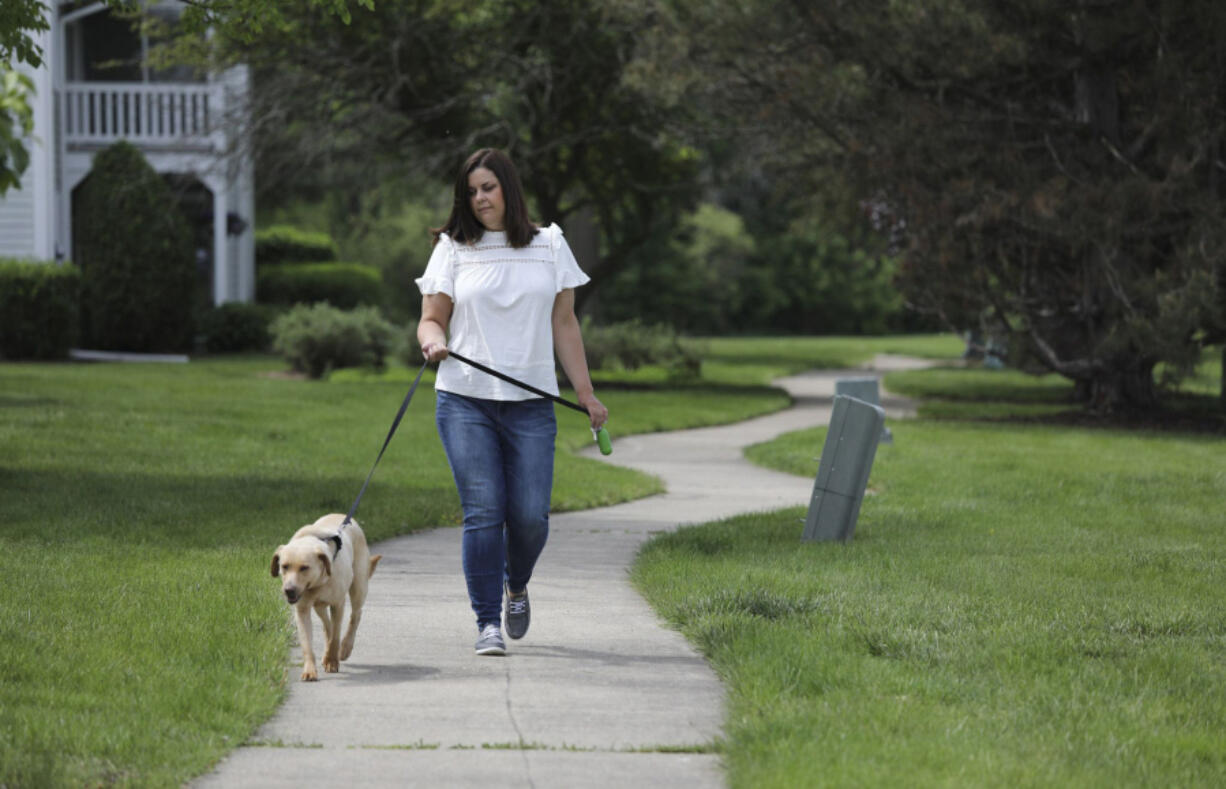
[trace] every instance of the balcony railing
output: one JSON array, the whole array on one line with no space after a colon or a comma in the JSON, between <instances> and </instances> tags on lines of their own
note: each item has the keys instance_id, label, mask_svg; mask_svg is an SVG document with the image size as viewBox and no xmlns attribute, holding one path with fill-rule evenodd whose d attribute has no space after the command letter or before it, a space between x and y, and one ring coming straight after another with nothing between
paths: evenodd
<instances>
[{"instance_id":1,"label":"balcony railing","mask_svg":"<svg viewBox=\"0 0 1226 789\"><path fill-rule=\"evenodd\" d=\"M224 108L220 86L216 84L132 83L106 82L69 82L60 91L60 115L64 142L69 145L90 144L109 144L120 139L138 142L198 146L217 146Z\"/></svg>"}]
</instances>

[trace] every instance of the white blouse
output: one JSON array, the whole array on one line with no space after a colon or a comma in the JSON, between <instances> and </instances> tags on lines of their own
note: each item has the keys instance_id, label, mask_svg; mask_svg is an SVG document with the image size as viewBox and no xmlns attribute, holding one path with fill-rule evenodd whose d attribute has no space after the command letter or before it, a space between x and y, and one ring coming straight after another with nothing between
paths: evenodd
<instances>
[{"instance_id":1,"label":"white blouse","mask_svg":"<svg viewBox=\"0 0 1226 789\"><path fill-rule=\"evenodd\" d=\"M423 295L444 293L454 302L449 329L449 348L464 356L555 395L559 393L555 371L551 316L555 299L562 290L586 284L590 279L579 267L558 225L553 224L538 231L526 248L511 247L502 231L486 231L476 244L455 243L445 234L440 235L423 276L415 281ZM435 389L478 398L509 401L529 399L537 396L450 357L440 363Z\"/></svg>"}]
</instances>

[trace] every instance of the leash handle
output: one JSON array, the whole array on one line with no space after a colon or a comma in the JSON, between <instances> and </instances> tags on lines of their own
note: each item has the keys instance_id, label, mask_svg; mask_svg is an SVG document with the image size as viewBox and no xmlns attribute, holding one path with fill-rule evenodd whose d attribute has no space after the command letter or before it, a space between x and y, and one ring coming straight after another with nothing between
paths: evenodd
<instances>
[{"instance_id":1,"label":"leash handle","mask_svg":"<svg viewBox=\"0 0 1226 789\"><path fill-rule=\"evenodd\" d=\"M361 489L340 527L342 529L351 522L376 468L404 416L407 409L428 364L426 361L419 370L402 403L391 426L381 449L365 480Z\"/></svg>"}]
</instances>

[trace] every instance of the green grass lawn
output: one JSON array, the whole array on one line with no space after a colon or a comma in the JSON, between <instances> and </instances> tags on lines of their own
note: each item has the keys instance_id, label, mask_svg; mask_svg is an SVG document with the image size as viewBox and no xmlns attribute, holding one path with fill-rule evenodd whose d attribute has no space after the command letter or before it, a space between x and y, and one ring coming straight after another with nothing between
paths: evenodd
<instances>
[{"instance_id":1,"label":"green grass lawn","mask_svg":"<svg viewBox=\"0 0 1226 789\"><path fill-rule=\"evenodd\" d=\"M83 785L179 786L245 740L277 708L288 680L293 628L267 568L271 550L301 524L351 504L404 394L410 371L337 373L329 383L287 379L270 356L199 359L185 366L0 364L0 573L6 584L0 612L0 786ZM710 591L661 610L725 611L711 627L772 626L802 620L832 634L854 620L870 657L863 671L892 671L927 649L933 666L956 659L952 647L971 638L962 623L1013 629L1015 639L1042 653L1033 630L1086 641L1113 672L1099 681L1151 683L1129 697L1136 715L1185 721L1164 747L1193 781L1220 768L1221 742L1202 726L1220 693L1221 629L1208 614L1221 580L1211 497L1221 493L1219 443L1183 436L1141 436L1048 429L1049 453L1028 450L1021 425L918 422L894 426L898 444L882 452L857 541L850 546L797 546L799 512L748 520L750 528L711 527L676 538L698 541L684 562L723 564ZM856 366L880 351L956 357L962 343L947 337L706 340L703 380L677 385L658 370L599 376L598 394L611 409L615 450L618 435L732 421L784 407L788 399L766 385L776 376L818 366ZM820 742L851 737L879 764L883 752L871 743L885 739L955 783L919 731L912 731L912 710L900 701L895 716L868 708L869 728L800 728L787 717L744 730L775 704L808 721L814 684L807 669L829 646L784 637L797 659L766 666L750 684L793 688L802 698L766 694L730 719L728 757L740 777L750 761L772 776L776 754L798 739ZM458 520L458 502L433 424L433 394L427 384L416 399L364 497L358 516L372 541ZM578 509L646 495L659 488L656 480L568 454L592 441L582 416L560 408L555 509ZM1035 505L1035 457L1060 461L1072 450L1100 451L1109 438L1111 461L1100 476L1088 465L1060 484L1043 511L1069 528L1018 526L1019 511ZM1017 670L1002 662L995 685L967 669L965 682L931 676L942 704L955 702L961 689L981 694L952 740L994 713ZM1072 548L1104 551L1081 562L1125 585L1163 586L1165 594L1126 605L1075 574L1077 554L1043 541L1067 533ZM1047 563L1081 606L1052 621L1045 602L1058 587L1017 559L1035 556ZM1126 757L1151 747L1145 738L1123 727L1108 750ZM1074 696L1045 702L1095 715L1099 697L1073 686ZM936 593L957 574L1000 593L977 603L979 589ZM1018 707L996 724L1025 730L1036 710ZM1028 621L995 617L1027 600L1036 600ZM966 775L1008 755L986 745ZM1150 704L1184 698L1188 682L1203 690L1184 709ZM820 664L832 687L852 684L835 663ZM1125 678L1120 660L1142 652L1150 659ZM816 434L795 444L810 463L821 443ZM1206 651L1219 650L1204 666L1178 656ZM1166 660L1177 660L1187 679L1168 680ZM715 655L736 696L742 692L731 668ZM1102 736L1088 729L1071 740L1098 743ZM743 730L764 754L742 750ZM987 654L1003 660L1002 643L991 642ZM1118 535L1134 535L1125 554ZM910 430L932 430L931 443Z\"/></svg>"},{"instance_id":2,"label":"green grass lawn","mask_svg":"<svg viewBox=\"0 0 1226 789\"><path fill-rule=\"evenodd\" d=\"M1226 539L1221 507L1226 495L1226 441L1219 435L1086 429L986 420L1067 407L1062 381L979 371L929 371L891 376L891 387L938 398L945 404L928 418L891 422L895 443L879 448L854 540L848 544L800 544L804 508L688 528L653 540L635 563L634 578L653 604L707 655L729 688L724 756L733 786L1221 786L1226 780ZM756 462L812 478L826 431L817 429L797 432L749 450Z\"/></svg>"},{"instance_id":3,"label":"green grass lawn","mask_svg":"<svg viewBox=\"0 0 1226 789\"><path fill-rule=\"evenodd\" d=\"M327 512L347 511L378 451L411 377L403 368L380 376L347 372L326 383L287 379L280 361L269 356L195 360L186 365L0 364L0 539L0 575L5 581L0 630L5 647L0 667L0 786L117 784L147 786L177 785L206 769L267 719L283 696L293 635L288 615L267 570L271 551L297 528ZM458 500L433 422L433 392L427 378L371 483L357 515L371 541L460 520ZM733 421L787 406L787 397L751 377L715 385L602 387L614 435ZM657 479L569 454L592 440L583 416L559 408L559 448L553 505L559 511L603 505L658 492Z\"/></svg>"}]
</instances>

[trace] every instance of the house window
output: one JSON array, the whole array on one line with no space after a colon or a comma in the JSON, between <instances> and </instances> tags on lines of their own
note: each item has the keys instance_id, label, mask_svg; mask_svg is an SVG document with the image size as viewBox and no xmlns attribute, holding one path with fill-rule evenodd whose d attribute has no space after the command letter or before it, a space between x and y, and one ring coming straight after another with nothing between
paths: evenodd
<instances>
[{"instance_id":1,"label":"house window","mask_svg":"<svg viewBox=\"0 0 1226 789\"><path fill-rule=\"evenodd\" d=\"M153 34L141 30L137 20L114 15L104 10L69 23L66 28L67 52L67 80L75 82L127 82L202 83L206 81L204 75L188 65L157 69L147 66L148 52L162 42L158 32L174 27L181 12L176 4L160 4L146 9L146 14L153 19Z\"/></svg>"}]
</instances>

